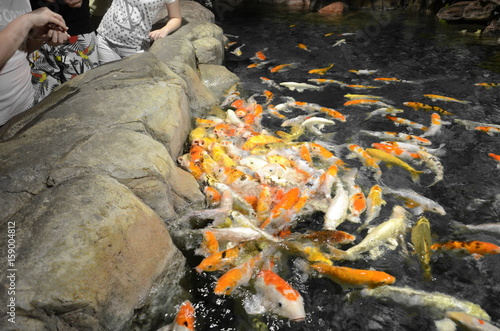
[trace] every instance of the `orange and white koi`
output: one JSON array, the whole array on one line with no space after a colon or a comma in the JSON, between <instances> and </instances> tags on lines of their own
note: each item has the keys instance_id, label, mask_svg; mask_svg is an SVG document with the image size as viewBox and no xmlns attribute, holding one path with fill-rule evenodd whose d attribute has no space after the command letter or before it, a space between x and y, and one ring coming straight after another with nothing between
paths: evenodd
<instances>
[{"instance_id":1,"label":"orange and white koi","mask_svg":"<svg viewBox=\"0 0 500 331\"><path fill-rule=\"evenodd\" d=\"M426 104L418 102L404 102L403 105L413 108L415 110L423 109L426 111L434 111L444 115L454 115L454 114L439 107Z\"/></svg>"},{"instance_id":2,"label":"orange and white koi","mask_svg":"<svg viewBox=\"0 0 500 331\"><path fill-rule=\"evenodd\" d=\"M381 187L377 184L372 186L369 192L367 197L366 208L366 212L367 216L363 224L358 228L358 232L362 230L368 226L373 220L379 216L382 206L386 204L386 202L383 198L383 191Z\"/></svg>"},{"instance_id":3,"label":"orange and white koi","mask_svg":"<svg viewBox=\"0 0 500 331\"><path fill-rule=\"evenodd\" d=\"M209 256L214 254L218 252L219 250L219 244L217 239L213 232L209 230L204 230L203 233L203 239L200 245L196 251L195 249L195 254L206 256Z\"/></svg>"},{"instance_id":4,"label":"orange and white koi","mask_svg":"<svg viewBox=\"0 0 500 331\"><path fill-rule=\"evenodd\" d=\"M308 230L303 234L301 234L296 238L301 239L306 239L318 244L337 245L342 245L352 243L356 238L355 236L346 232L337 230L326 230L312 231Z\"/></svg>"},{"instance_id":5,"label":"orange and white koi","mask_svg":"<svg viewBox=\"0 0 500 331\"><path fill-rule=\"evenodd\" d=\"M455 322L460 328L464 330L477 331L500 331L500 328L497 327L490 323L473 315L464 312L458 311L447 311L445 316Z\"/></svg>"},{"instance_id":6,"label":"orange and white koi","mask_svg":"<svg viewBox=\"0 0 500 331\"><path fill-rule=\"evenodd\" d=\"M419 145L430 145L433 143L427 139L420 136L413 135L397 132L391 132L387 131L383 132L363 130L360 130L361 133L377 137L381 139L392 140L407 142L413 143Z\"/></svg>"},{"instance_id":7,"label":"orange and white koi","mask_svg":"<svg viewBox=\"0 0 500 331\"><path fill-rule=\"evenodd\" d=\"M442 144L437 148L430 148L420 145L412 143L408 143L395 141L383 141L380 143L394 146L404 150L410 153L415 153L420 150L423 150L436 156L442 156L446 154L446 150L444 149L445 145L446 144Z\"/></svg>"},{"instance_id":8,"label":"orange and white koi","mask_svg":"<svg viewBox=\"0 0 500 331\"><path fill-rule=\"evenodd\" d=\"M299 292L295 290L292 286L277 274L271 270L266 269L259 272L255 278L254 287L257 293L244 301L244 307L248 314L268 313L275 314L283 318L286 318L292 321L301 321L305 319L305 312L303 299Z\"/></svg>"},{"instance_id":9,"label":"orange and white koi","mask_svg":"<svg viewBox=\"0 0 500 331\"><path fill-rule=\"evenodd\" d=\"M500 83L477 83L473 85L477 86L481 86L486 88L499 87L500 85Z\"/></svg>"},{"instance_id":10,"label":"orange and white koi","mask_svg":"<svg viewBox=\"0 0 500 331\"><path fill-rule=\"evenodd\" d=\"M309 148L312 154L317 157L323 162L327 163L329 165L336 165L345 169L347 168L347 167L344 161L334 155L332 152L322 145L318 143L309 143Z\"/></svg>"},{"instance_id":11,"label":"orange and white koi","mask_svg":"<svg viewBox=\"0 0 500 331\"><path fill-rule=\"evenodd\" d=\"M312 69L307 72L310 74L316 74L323 75L334 66L334 64L330 64L330 65L324 68Z\"/></svg>"},{"instance_id":12,"label":"orange and white koi","mask_svg":"<svg viewBox=\"0 0 500 331\"><path fill-rule=\"evenodd\" d=\"M308 79L309 82L311 82L315 83L319 85L320 84L337 84L340 86L344 86L348 84L335 80L331 79Z\"/></svg>"},{"instance_id":13,"label":"orange and white koi","mask_svg":"<svg viewBox=\"0 0 500 331\"><path fill-rule=\"evenodd\" d=\"M260 77L261 82L266 85L270 87L276 88L276 89L280 90L284 89L279 85L275 82L276 81L270 79L266 77Z\"/></svg>"},{"instance_id":14,"label":"orange and white koi","mask_svg":"<svg viewBox=\"0 0 500 331\"><path fill-rule=\"evenodd\" d=\"M366 202L366 198L359 185L355 184L356 185L351 186L349 191L349 201L350 199L349 208L350 213L347 218L351 222L357 223L361 223L360 215L365 211L367 206Z\"/></svg>"},{"instance_id":15,"label":"orange and white koi","mask_svg":"<svg viewBox=\"0 0 500 331\"><path fill-rule=\"evenodd\" d=\"M298 201L301 193L299 187L294 187L287 192L275 205L272 209L269 217L261 224L260 223L260 228L265 228L269 226L272 228L279 228L284 222L286 223L290 221L290 215L288 215L288 211L292 209L292 208Z\"/></svg>"},{"instance_id":16,"label":"orange and white koi","mask_svg":"<svg viewBox=\"0 0 500 331\"><path fill-rule=\"evenodd\" d=\"M389 274L381 271L371 270L355 269L346 267L329 265L324 263L316 263L309 266L321 275L325 276L341 286L345 290L349 288L374 288L380 286L393 284L396 280L396 278Z\"/></svg>"},{"instance_id":17,"label":"orange and white koi","mask_svg":"<svg viewBox=\"0 0 500 331\"><path fill-rule=\"evenodd\" d=\"M432 94L424 94L424 97L430 98L433 102L440 100L438 101L454 102L466 104L469 104L470 102L471 101L461 100L457 99L440 95Z\"/></svg>"},{"instance_id":18,"label":"orange and white koi","mask_svg":"<svg viewBox=\"0 0 500 331\"><path fill-rule=\"evenodd\" d=\"M266 49L258 51L257 51L254 56L250 58L250 60L254 60L265 61L267 58L265 54L264 53L265 50L268 50Z\"/></svg>"},{"instance_id":19,"label":"orange and white koi","mask_svg":"<svg viewBox=\"0 0 500 331\"><path fill-rule=\"evenodd\" d=\"M500 134L500 128L499 128L492 126L479 126L474 128L475 132L476 131L484 132L491 136L493 136L496 134Z\"/></svg>"},{"instance_id":20,"label":"orange and white koi","mask_svg":"<svg viewBox=\"0 0 500 331\"><path fill-rule=\"evenodd\" d=\"M400 125L404 125L409 127L413 129L419 129L417 130L427 131L429 127L427 127L422 124L403 118L386 115L385 118L386 118L392 121L395 125L399 126Z\"/></svg>"},{"instance_id":21,"label":"orange and white koi","mask_svg":"<svg viewBox=\"0 0 500 331\"><path fill-rule=\"evenodd\" d=\"M174 319L173 323L159 329L158 331L195 331L196 318L195 309L192 304L189 300L185 300L180 306Z\"/></svg>"},{"instance_id":22,"label":"orange and white koi","mask_svg":"<svg viewBox=\"0 0 500 331\"><path fill-rule=\"evenodd\" d=\"M498 154L492 153L488 153L488 156L497 162L497 168L500 169L500 155Z\"/></svg>"},{"instance_id":23,"label":"orange and white koi","mask_svg":"<svg viewBox=\"0 0 500 331\"><path fill-rule=\"evenodd\" d=\"M304 43L300 43L296 45L298 46L297 47L306 51L310 52L310 50L307 45L303 44Z\"/></svg>"},{"instance_id":24,"label":"orange and white koi","mask_svg":"<svg viewBox=\"0 0 500 331\"><path fill-rule=\"evenodd\" d=\"M376 81L382 81L386 83L395 82L413 83L415 83L412 81L404 80L392 77L378 77L373 79Z\"/></svg>"},{"instance_id":25,"label":"orange and white koi","mask_svg":"<svg viewBox=\"0 0 500 331\"><path fill-rule=\"evenodd\" d=\"M500 125L496 124L489 123L485 123L467 120L461 119L455 119L454 122L458 124L464 125L467 130L472 130L477 127L492 127L500 129Z\"/></svg>"},{"instance_id":26,"label":"orange and white koi","mask_svg":"<svg viewBox=\"0 0 500 331\"><path fill-rule=\"evenodd\" d=\"M375 89L380 87L374 86L365 85L355 84L347 84L343 86L346 87L358 90L365 89Z\"/></svg>"},{"instance_id":27,"label":"orange and white koi","mask_svg":"<svg viewBox=\"0 0 500 331\"><path fill-rule=\"evenodd\" d=\"M382 172L377 162L373 157L369 155L365 149L358 145L354 144L350 144L346 147L352 152L346 158L358 158L362 162L364 166L370 169L374 172L374 178L378 181L382 177Z\"/></svg>"},{"instance_id":28,"label":"orange and white koi","mask_svg":"<svg viewBox=\"0 0 500 331\"><path fill-rule=\"evenodd\" d=\"M435 175L435 177L432 183L426 186L429 187L434 185L439 181L443 180L444 174L444 168L438 157L431 154L423 150L419 150L421 151L417 151L417 153L420 157L421 162L425 163L426 167L432 171Z\"/></svg>"},{"instance_id":29,"label":"orange and white koi","mask_svg":"<svg viewBox=\"0 0 500 331\"><path fill-rule=\"evenodd\" d=\"M283 71L292 68L294 68L298 65L294 63L286 63L288 64L283 64L279 65L269 68L269 70L271 73L275 73Z\"/></svg>"},{"instance_id":30,"label":"orange and white koi","mask_svg":"<svg viewBox=\"0 0 500 331\"><path fill-rule=\"evenodd\" d=\"M246 45L244 44L240 46L229 52L237 56L241 56L243 53L241 49Z\"/></svg>"},{"instance_id":31,"label":"orange and white koi","mask_svg":"<svg viewBox=\"0 0 500 331\"><path fill-rule=\"evenodd\" d=\"M255 62L248 65L247 68L260 68L268 64L271 61L263 61L261 62Z\"/></svg>"},{"instance_id":32,"label":"orange and white koi","mask_svg":"<svg viewBox=\"0 0 500 331\"><path fill-rule=\"evenodd\" d=\"M228 266L234 262L238 257L240 252L241 246L235 246L235 247L222 251L213 254L208 256L201 261L195 269L199 273L204 272L210 272L218 270Z\"/></svg>"},{"instance_id":33,"label":"orange and white koi","mask_svg":"<svg viewBox=\"0 0 500 331\"><path fill-rule=\"evenodd\" d=\"M247 261L229 270L220 277L216 283L214 291L215 295L230 295L234 290L240 286L248 284L255 270L257 264L261 259L261 254L259 254Z\"/></svg>"},{"instance_id":34,"label":"orange and white koi","mask_svg":"<svg viewBox=\"0 0 500 331\"><path fill-rule=\"evenodd\" d=\"M444 250L455 251L465 253L472 255L477 259L484 257L486 255L492 255L500 253L500 246L488 242L480 241L474 240L476 241L463 242L465 241L452 241L432 244L430 248L433 250Z\"/></svg>"},{"instance_id":35,"label":"orange and white koi","mask_svg":"<svg viewBox=\"0 0 500 331\"><path fill-rule=\"evenodd\" d=\"M421 137L433 136L437 135L440 131L443 125L449 125L452 123L447 121L443 121L438 113L433 113L431 116L431 124L429 128L426 132L421 135Z\"/></svg>"}]
</instances>

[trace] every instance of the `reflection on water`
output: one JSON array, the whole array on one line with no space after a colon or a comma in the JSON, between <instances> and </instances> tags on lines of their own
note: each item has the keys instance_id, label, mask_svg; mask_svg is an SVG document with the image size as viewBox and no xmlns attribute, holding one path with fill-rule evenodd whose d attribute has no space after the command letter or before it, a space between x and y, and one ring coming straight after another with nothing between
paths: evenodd
<instances>
[{"instance_id":1,"label":"reflection on water","mask_svg":"<svg viewBox=\"0 0 500 331\"><path fill-rule=\"evenodd\" d=\"M332 108L348 116L347 121L324 131L335 133L328 138L331 144L355 143L367 148L378 139L361 134L360 130L417 133L402 126L397 126L383 117L367 118L367 113L375 108L344 107L346 93L372 94L382 96L389 104L406 110L398 116L429 126L431 113L406 107L403 103L409 101L421 102L441 107L455 115L442 116L445 121L453 122L456 118L500 125L500 87L487 89L473 84L487 82L500 83L500 69L499 45L493 40L477 37L474 33L480 26L461 26L442 23L429 16L418 16L396 12L371 13L367 12L350 13L342 17L326 18L314 13L293 13L280 11L266 6L224 13L223 21L219 22L230 41L238 42L230 50L244 44L241 57L227 52L225 65L241 78L240 90L248 96L270 88L262 84L260 77L266 77L278 82L290 81L307 83L309 78L326 78L353 84L377 86L375 90L356 90L332 84L319 91L296 91L272 89L278 104L283 96ZM391 305L384 305L374 299L357 297L355 292L343 291L338 285L325 278L308 278L291 262L281 275L304 296L307 315L305 322L293 323L268 316L247 316L238 299L217 297L210 293L216 277L210 274L191 274L190 281L195 284L191 292L197 305L199 329L239 330L435 330L434 321L424 313ZM462 125L454 123L442 128L442 134L432 138L434 149L443 144L447 154L441 158L445 171L444 180L431 187L426 187L434 178L430 174L422 175L422 185L414 184L402 169L384 169L383 183L391 187L410 188L439 203L448 213L444 216L426 212L435 241L456 240L481 240L500 244L500 237L486 233L455 234L450 225L453 220L468 224L498 222L500 214L500 170L487 153L500 154L500 136L468 130ZM418 259L405 257L399 248L374 261L359 261L349 266L357 268L387 270L398 279L396 285L428 291L437 291L479 304L497 323L500 319L500 254L477 260L444 253L433 254L432 263L433 282L424 282ZM259 68L247 68L256 51L264 51L270 62ZM469 101L468 104L434 101L425 98L423 94L437 94ZM269 73L270 66L294 62L295 68L275 73ZM309 69L325 67L332 63L334 67L322 76L308 74ZM276 120L267 117L262 123L272 131L282 129ZM321 227L322 215L313 215L306 221L309 227ZM395 77L412 83L374 81L373 77ZM374 75L358 75L348 70L378 70ZM342 230L355 233L357 225L342 224ZM300 43L305 44L310 52L296 46ZM384 220L391 210L386 209L381 216ZM304 140L313 140L319 137L309 136ZM346 42L332 46L343 38Z\"/></svg>"}]
</instances>

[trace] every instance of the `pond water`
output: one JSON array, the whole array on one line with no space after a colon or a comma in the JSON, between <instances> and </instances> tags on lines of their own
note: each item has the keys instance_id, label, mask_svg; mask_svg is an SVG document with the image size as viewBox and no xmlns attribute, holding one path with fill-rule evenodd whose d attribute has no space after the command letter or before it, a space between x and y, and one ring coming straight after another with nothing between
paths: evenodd
<instances>
[{"instance_id":1,"label":"pond water","mask_svg":"<svg viewBox=\"0 0 500 331\"><path fill-rule=\"evenodd\" d=\"M488 153L500 154L500 133L491 135L469 129L453 120L460 119L500 125L500 87L485 88L475 83L500 83L500 46L496 40L477 36L474 32L484 26L441 23L433 17L392 11L378 12L352 12L341 17L323 17L315 13L289 11L262 5L219 13L219 23L230 41L237 42L228 48L224 65L242 79L239 89L245 97L268 90L274 93L274 104L286 101L283 96L332 108L347 116L347 121L323 128L324 136L303 136L300 140L309 141L318 139L336 146L351 142L367 148L379 139L362 134L362 130L403 132L411 134L423 134L417 130L395 125L383 116L366 117L375 108L347 107L345 94L366 94L382 96L387 103L405 111L395 115L429 126L431 113L402 105L408 101L420 102L440 107L454 115L441 115L442 120L452 123L443 126L439 135L430 137L433 149L442 146L446 154L440 157L444 170L444 179L431 187L425 186L432 182L433 174L422 174L421 184L414 184L405 171L397 167L383 169L382 181L386 186L411 189L439 203L446 211L446 215L424 212L430 223L434 241L457 240L461 241L480 240L500 245L500 236L484 233L457 233L451 225L452 221L468 224L497 223L500 218L500 169ZM229 297L219 297L212 294L213 284L218 275L192 272L185 280L196 306L198 329L207 330L435 330L434 320L425 312L354 295L348 300L346 295L355 291L344 291L340 286L326 278L304 278L291 259L281 275L304 297L307 316L304 322L293 322L267 315L247 316L239 300ZM417 258L399 248L374 261L363 260L343 265L355 268L384 270L397 278L396 285L427 291L436 291L478 304L490 315L494 323L500 322L500 254L475 259L471 257L445 253L433 254L431 262L433 281L425 281ZM336 84L325 85L322 90L293 91L285 88L280 90L264 85L259 77L267 77L278 83L288 81L313 84L307 79L316 78L332 79L344 83L378 87L358 90ZM469 104L426 99L423 94L434 94L466 100ZM263 51L269 61L258 68L249 68L257 51ZM262 124L271 131L282 130L278 120L266 115ZM320 229L322 215L311 215L306 227ZM268 70L276 65L294 63L293 68L273 73ZM323 75L307 73L312 69L328 67L331 63L332 68ZM355 234L358 224L342 224L342 230ZM186 252L192 268L201 260L191 252ZM372 75L359 75L350 70L377 70ZM391 211L390 204L382 210L381 219L386 219ZM376 77L394 77L403 81L376 81ZM344 159L352 166L362 166L356 160ZM243 45L239 56L231 52ZM290 117L304 113L298 112L285 114ZM308 50L298 47L299 42L306 45Z\"/></svg>"}]
</instances>

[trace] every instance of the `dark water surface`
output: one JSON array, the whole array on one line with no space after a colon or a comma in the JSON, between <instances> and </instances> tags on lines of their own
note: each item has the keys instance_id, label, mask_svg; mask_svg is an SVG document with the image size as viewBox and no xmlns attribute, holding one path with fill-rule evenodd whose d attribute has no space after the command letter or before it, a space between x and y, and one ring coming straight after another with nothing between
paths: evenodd
<instances>
[{"instance_id":1,"label":"dark water surface","mask_svg":"<svg viewBox=\"0 0 500 331\"><path fill-rule=\"evenodd\" d=\"M367 113L375 108L344 107L346 93L381 95L394 107L405 109L404 113L396 115L426 125L430 124L430 112L416 111L402 104L407 101L417 101L441 107L455 115L441 116L444 121L452 122L456 118L500 125L500 87L487 89L473 84L487 82L500 83L500 47L496 40L478 37L473 34L480 26L441 23L431 16L419 16L395 12L372 13L368 12L351 13L339 18L326 18L314 13L285 12L266 6L223 12L218 23L231 40L238 42L226 52L225 66L241 78L240 91L247 96L269 89L275 94L275 104L285 101L280 96L289 96L301 101L312 102L335 109L347 116L347 121L325 129L329 142L335 145L353 143L366 147L379 140L360 134L359 130L392 131L420 134L403 126L398 127L383 117L366 118ZM217 297L211 293L216 276L211 274L191 275L187 281L197 307L198 329L208 330L435 330L434 321L425 312L406 309L367 298L345 299L348 292L326 278L304 279L291 261L281 275L304 296L307 319L302 322L293 322L269 316L247 316L237 299ZM435 241L458 240L482 240L500 245L500 238L486 234L456 234L449 224L453 219L466 224L497 223L500 217L500 170L487 153L500 154L500 136L467 130L464 126L454 123L443 127L440 135L428 138L433 142L432 149L444 144L446 155L440 158L445 170L444 179L432 187L426 187L433 179L433 174L423 175L421 185L414 184L404 169L383 167L382 181L388 186L411 189L439 203L448 213L444 216L428 212L424 214L430 221ZM424 291L437 291L479 304L497 323L500 319L500 254L477 259L442 253L434 254L431 262L433 281L425 282L416 256L403 255L399 247L377 260L349 263L350 267L383 270L397 277L396 286L407 286ZM377 86L377 89L356 90L332 84L319 91L294 91L273 89L260 83L263 76L278 82L290 81L308 83L308 78L328 78L348 83ZM270 62L260 68L247 68L256 51L263 50ZM466 104L430 100L422 94L437 94L470 101ZM295 69L270 74L269 68L284 63L296 63ZM280 121L266 117L262 123L272 131L280 129ZM334 67L322 76L307 73L311 69L327 67L332 62ZM374 77L395 77L413 83L373 81ZM374 75L355 75L350 69L378 70ZM356 226L351 223L341 225L342 230L355 233ZM237 56L228 52L243 44L243 55ZM310 225L320 227L322 214L315 219L311 216ZM380 219L385 220L392 208L385 206ZM309 52L297 47L300 42L308 46ZM332 46L341 39L345 39L345 44ZM356 160L350 160L352 166L361 166ZM319 138L305 136L304 141ZM199 260L192 261L193 268Z\"/></svg>"}]
</instances>

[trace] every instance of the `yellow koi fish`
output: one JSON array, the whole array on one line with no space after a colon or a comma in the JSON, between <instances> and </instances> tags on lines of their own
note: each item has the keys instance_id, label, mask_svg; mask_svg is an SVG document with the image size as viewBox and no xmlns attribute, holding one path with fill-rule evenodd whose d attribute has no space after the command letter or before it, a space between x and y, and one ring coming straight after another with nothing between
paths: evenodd
<instances>
[{"instance_id":1,"label":"yellow koi fish","mask_svg":"<svg viewBox=\"0 0 500 331\"><path fill-rule=\"evenodd\" d=\"M312 69L307 72L310 74L316 74L323 75L334 66L334 64L330 64L328 67L316 69Z\"/></svg>"}]
</instances>

